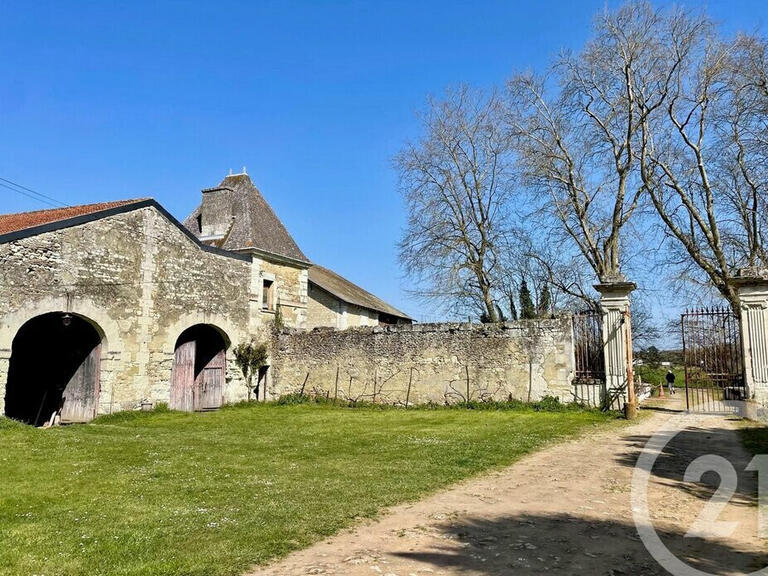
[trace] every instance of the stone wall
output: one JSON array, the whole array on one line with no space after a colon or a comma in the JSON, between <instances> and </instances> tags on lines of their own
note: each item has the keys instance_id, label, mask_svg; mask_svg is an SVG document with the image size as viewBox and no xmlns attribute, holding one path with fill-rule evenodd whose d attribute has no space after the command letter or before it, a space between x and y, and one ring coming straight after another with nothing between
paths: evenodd
<instances>
[{"instance_id":1,"label":"stone wall","mask_svg":"<svg viewBox=\"0 0 768 576\"><path fill-rule=\"evenodd\" d=\"M13 339L21 326L33 317L50 312L70 312L90 321L102 335L101 382L98 412L102 413L135 408L144 399L165 403L169 400L170 378L176 340L186 328L201 323L215 325L230 346L249 338L251 333L249 303L254 298L251 262L246 259L216 254L203 249L153 207L145 207L79 225L0 244L0 276L2 280L0 303L0 409L2 413ZM225 401L235 401L245 397L247 392L239 372L228 353Z\"/></svg>"},{"instance_id":2,"label":"stone wall","mask_svg":"<svg viewBox=\"0 0 768 576\"><path fill-rule=\"evenodd\" d=\"M391 403L414 403L460 401L467 397L467 381L471 400L484 398L534 400L550 394L568 402L572 399L573 349L571 321L568 317L551 320L530 321L497 325L447 324L423 324L357 328L340 331L318 329L308 332L285 331L277 337L272 366L273 375L269 391L272 397L301 390L333 397Z\"/></svg>"},{"instance_id":3,"label":"stone wall","mask_svg":"<svg viewBox=\"0 0 768 576\"><path fill-rule=\"evenodd\" d=\"M290 328L306 328L307 318L308 294L308 273L306 268L285 264L278 264L254 257L254 267L263 277L275 280L276 300L280 307L284 324ZM274 320L274 312L261 310L261 299L259 299L259 313L263 315L266 323Z\"/></svg>"}]
</instances>

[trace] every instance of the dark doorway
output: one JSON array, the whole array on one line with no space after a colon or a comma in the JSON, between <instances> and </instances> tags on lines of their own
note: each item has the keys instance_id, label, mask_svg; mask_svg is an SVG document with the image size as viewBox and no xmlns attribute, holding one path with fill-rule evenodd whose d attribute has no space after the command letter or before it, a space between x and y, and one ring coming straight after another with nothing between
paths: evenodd
<instances>
[{"instance_id":1,"label":"dark doorway","mask_svg":"<svg viewBox=\"0 0 768 576\"><path fill-rule=\"evenodd\" d=\"M170 408L179 410L194 411L217 409L222 404L225 378L226 360L226 343L221 333L212 326L203 324L190 327L181 334L176 342L170 394Z\"/></svg>"},{"instance_id":2,"label":"dark doorway","mask_svg":"<svg viewBox=\"0 0 768 576\"><path fill-rule=\"evenodd\" d=\"M21 327L13 340L5 402L5 415L36 426L52 420L58 414L60 422L65 423L89 421L95 416L99 391L101 344L101 337L93 325L78 316L58 312L41 315L30 320Z\"/></svg>"}]
</instances>

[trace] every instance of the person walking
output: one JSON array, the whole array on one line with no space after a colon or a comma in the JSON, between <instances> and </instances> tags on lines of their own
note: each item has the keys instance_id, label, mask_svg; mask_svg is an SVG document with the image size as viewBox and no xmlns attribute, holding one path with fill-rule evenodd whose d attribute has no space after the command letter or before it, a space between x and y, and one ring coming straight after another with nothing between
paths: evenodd
<instances>
[{"instance_id":1,"label":"person walking","mask_svg":"<svg viewBox=\"0 0 768 576\"><path fill-rule=\"evenodd\" d=\"M671 369L667 371L665 378L668 385L668 389L670 394L675 394L676 392L674 385L675 379L675 375Z\"/></svg>"}]
</instances>

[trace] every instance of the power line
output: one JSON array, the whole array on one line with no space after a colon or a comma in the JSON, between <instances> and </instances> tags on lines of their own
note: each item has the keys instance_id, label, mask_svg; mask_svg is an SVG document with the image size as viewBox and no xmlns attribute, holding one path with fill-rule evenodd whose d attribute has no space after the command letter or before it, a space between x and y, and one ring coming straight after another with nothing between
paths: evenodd
<instances>
[{"instance_id":1,"label":"power line","mask_svg":"<svg viewBox=\"0 0 768 576\"><path fill-rule=\"evenodd\" d=\"M0 181L0 186L29 198L48 205L54 207L58 208L59 205L26 193L20 190L11 187L1 182Z\"/></svg>"},{"instance_id":2,"label":"power line","mask_svg":"<svg viewBox=\"0 0 768 576\"><path fill-rule=\"evenodd\" d=\"M32 199L36 200L55 207L67 207L70 206L50 196L44 194L5 178L0 177L0 186Z\"/></svg>"}]
</instances>

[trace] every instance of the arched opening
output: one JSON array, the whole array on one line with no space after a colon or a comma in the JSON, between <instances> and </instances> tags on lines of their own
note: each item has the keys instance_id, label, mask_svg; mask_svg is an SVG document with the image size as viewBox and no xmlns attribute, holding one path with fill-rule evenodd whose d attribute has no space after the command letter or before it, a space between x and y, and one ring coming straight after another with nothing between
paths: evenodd
<instances>
[{"instance_id":1,"label":"arched opening","mask_svg":"<svg viewBox=\"0 0 768 576\"><path fill-rule=\"evenodd\" d=\"M227 342L217 329L210 325L198 324L187 329L180 335L176 343L170 393L170 407L177 410L192 411L210 410L218 408L222 405L225 379Z\"/></svg>"},{"instance_id":2,"label":"arched opening","mask_svg":"<svg viewBox=\"0 0 768 576\"><path fill-rule=\"evenodd\" d=\"M102 337L90 322L76 315L60 312L54 312L38 316L25 323L18 331L13 341L5 400L5 412L6 416L37 426L58 420L62 423L83 422L90 421L96 414L100 385L100 362Z\"/></svg>"}]
</instances>

